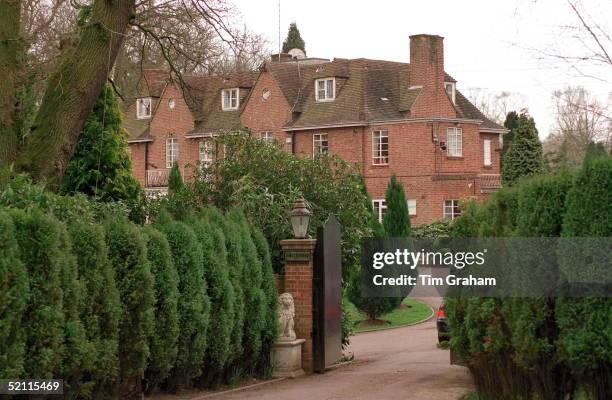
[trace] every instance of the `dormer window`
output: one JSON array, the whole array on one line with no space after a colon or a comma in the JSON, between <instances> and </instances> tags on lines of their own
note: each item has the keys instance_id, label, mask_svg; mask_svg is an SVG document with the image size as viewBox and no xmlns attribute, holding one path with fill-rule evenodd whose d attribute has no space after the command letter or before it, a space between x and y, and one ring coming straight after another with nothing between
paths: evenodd
<instances>
[{"instance_id":1,"label":"dormer window","mask_svg":"<svg viewBox=\"0 0 612 400\"><path fill-rule=\"evenodd\" d=\"M151 100L150 96L145 98L138 98L137 101L137 118L140 119L146 119L151 117Z\"/></svg>"},{"instance_id":2,"label":"dormer window","mask_svg":"<svg viewBox=\"0 0 612 400\"><path fill-rule=\"evenodd\" d=\"M315 89L316 101L318 102L333 101L335 98L335 88L336 90L335 78L325 78L323 79L317 79L315 82Z\"/></svg>"},{"instance_id":3,"label":"dormer window","mask_svg":"<svg viewBox=\"0 0 612 400\"><path fill-rule=\"evenodd\" d=\"M231 89L222 89L222 111L228 111L237 110L239 106L239 88L233 88Z\"/></svg>"},{"instance_id":4,"label":"dormer window","mask_svg":"<svg viewBox=\"0 0 612 400\"><path fill-rule=\"evenodd\" d=\"M453 82L445 82L444 84L446 92L453 103L454 105L456 102L456 84Z\"/></svg>"}]
</instances>

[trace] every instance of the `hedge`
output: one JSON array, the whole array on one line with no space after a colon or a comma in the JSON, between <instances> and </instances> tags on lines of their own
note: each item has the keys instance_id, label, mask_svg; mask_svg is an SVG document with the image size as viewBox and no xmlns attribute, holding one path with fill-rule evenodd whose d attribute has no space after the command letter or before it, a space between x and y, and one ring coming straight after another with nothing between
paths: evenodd
<instances>
[{"instance_id":1,"label":"hedge","mask_svg":"<svg viewBox=\"0 0 612 400\"><path fill-rule=\"evenodd\" d=\"M154 307L155 322L150 344L150 354L145 373L145 392L149 393L157 389L168 377L174 365L178 352L179 321L178 306L179 291L178 286L179 277L173 261L169 243L164 234L152 227L148 226L143 229L144 238L147 246L147 254L154 281L155 302Z\"/></svg>"},{"instance_id":2,"label":"hedge","mask_svg":"<svg viewBox=\"0 0 612 400\"><path fill-rule=\"evenodd\" d=\"M204 279L202 249L193 230L181 222L172 220L168 214L161 214L154 226L166 235L179 278L178 284L179 292L178 304L179 324L178 352L174 367L170 376L170 387L174 389L190 386L195 378L201 374L202 361L206 351L210 312L210 301L206 293L207 285Z\"/></svg>"},{"instance_id":3,"label":"hedge","mask_svg":"<svg viewBox=\"0 0 612 400\"><path fill-rule=\"evenodd\" d=\"M10 215L4 211L0 211L0 305L0 363L0 379L7 379L22 376L24 365L26 331L22 322L23 316L29 300L29 284L26 269L20 258L18 243L15 237L15 228Z\"/></svg>"}]
</instances>

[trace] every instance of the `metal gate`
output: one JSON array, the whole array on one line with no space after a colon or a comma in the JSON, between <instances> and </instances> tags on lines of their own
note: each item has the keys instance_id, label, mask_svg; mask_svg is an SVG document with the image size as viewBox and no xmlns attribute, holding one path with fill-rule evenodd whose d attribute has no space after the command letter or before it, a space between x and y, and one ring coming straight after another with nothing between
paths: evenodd
<instances>
[{"instance_id":1,"label":"metal gate","mask_svg":"<svg viewBox=\"0 0 612 400\"><path fill-rule=\"evenodd\" d=\"M317 230L317 239L314 256L313 277L313 370L321 373L328 367L339 361L341 357L341 321L342 317L341 300L341 288L342 270L340 241L341 237L341 226L334 215L330 215L324 226Z\"/></svg>"}]
</instances>

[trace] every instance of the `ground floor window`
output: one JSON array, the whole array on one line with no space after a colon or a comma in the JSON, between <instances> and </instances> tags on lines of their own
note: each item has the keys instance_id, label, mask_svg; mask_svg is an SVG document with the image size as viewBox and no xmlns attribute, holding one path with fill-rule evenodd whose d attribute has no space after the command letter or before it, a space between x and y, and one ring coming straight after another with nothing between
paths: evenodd
<instances>
[{"instance_id":1,"label":"ground floor window","mask_svg":"<svg viewBox=\"0 0 612 400\"><path fill-rule=\"evenodd\" d=\"M444 202L444 206L443 210L444 218L449 219L454 219L461 215L461 211L459 207L459 200L455 199L450 199L452 200L445 200Z\"/></svg>"},{"instance_id":2,"label":"ground floor window","mask_svg":"<svg viewBox=\"0 0 612 400\"><path fill-rule=\"evenodd\" d=\"M411 216L417 215L417 212L416 199L408 199L407 202L409 214Z\"/></svg>"},{"instance_id":3,"label":"ground floor window","mask_svg":"<svg viewBox=\"0 0 612 400\"><path fill-rule=\"evenodd\" d=\"M327 153L329 148L328 143L328 135L325 133L322 133L318 134L314 134L313 137L313 156L321 155Z\"/></svg>"},{"instance_id":4,"label":"ground floor window","mask_svg":"<svg viewBox=\"0 0 612 400\"><path fill-rule=\"evenodd\" d=\"M387 202L383 199L379 200L373 200L372 202L374 210L374 212L377 217L379 222L382 223L387 208L386 203Z\"/></svg>"},{"instance_id":5,"label":"ground floor window","mask_svg":"<svg viewBox=\"0 0 612 400\"><path fill-rule=\"evenodd\" d=\"M168 138L166 141L166 168L172 168L174 163L178 162L179 153L179 149L178 140L175 138Z\"/></svg>"},{"instance_id":6,"label":"ground floor window","mask_svg":"<svg viewBox=\"0 0 612 400\"><path fill-rule=\"evenodd\" d=\"M203 164L208 164L212 162L213 160L213 144L212 140L202 140L199 144L199 161Z\"/></svg>"}]
</instances>

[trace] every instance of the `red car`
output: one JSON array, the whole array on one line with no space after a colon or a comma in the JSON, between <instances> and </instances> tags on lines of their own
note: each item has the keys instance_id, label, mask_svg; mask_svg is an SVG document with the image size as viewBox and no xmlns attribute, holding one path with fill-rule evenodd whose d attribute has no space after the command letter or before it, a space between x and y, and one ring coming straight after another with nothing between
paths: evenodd
<instances>
[{"instance_id":1,"label":"red car","mask_svg":"<svg viewBox=\"0 0 612 400\"><path fill-rule=\"evenodd\" d=\"M449 339L448 328L445 315L444 304L442 304L437 311L436 318L436 323L438 335L438 342L442 342Z\"/></svg>"}]
</instances>

